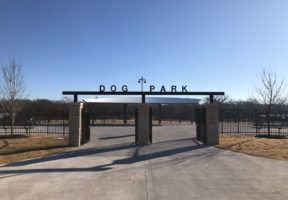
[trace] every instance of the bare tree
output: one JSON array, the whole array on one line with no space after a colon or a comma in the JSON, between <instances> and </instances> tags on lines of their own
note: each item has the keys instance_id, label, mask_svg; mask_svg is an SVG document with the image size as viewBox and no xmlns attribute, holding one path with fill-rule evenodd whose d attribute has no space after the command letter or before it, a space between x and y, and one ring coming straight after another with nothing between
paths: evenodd
<instances>
[{"instance_id":1,"label":"bare tree","mask_svg":"<svg viewBox=\"0 0 288 200\"><path fill-rule=\"evenodd\" d=\"M64 97L60 100L66 103L73 103L73 99L70 97L64 96L66 97Z\"/></svg>"},{"instance_id":2,"label":"bare tree","mask_svg":"<svg viewBox=\"0 0 288 200\"><path fill-rule=\"evenodd\" d=\"M218 104L222 104L231 103L234 101L227 95L215 95L214 98L214 103ZM208 104L210 101L210 99L211 98L207 97L204 99L204 103Z\"/></svg>"},{"instance_id":3,"label":"bare tree","mask_svg":"<svg viewBox=\"0 0 288 200\"><path fill-rule=\"evenodd\" d=\"M283 104L288 101L287 100L287 96L285 94L285 89L284 79L280 80L277 76L276 72L274 72L265 68L263 68L261 74L259 87L256 88L256 98L259 102L265 106L266 110L267 125L268 131L268 136L270 136L271 130L271 115L272 107L275 105Z\"/></svg>"},{"instance_id":4,"label":"bare tree","mask_svg":"<svg viewBox=\"0 0 288 200\"><path fill-rule=\"evenodd\" d=\"M14 129L15 119L18 112L23 108L24 104L25 101L20 100L27 97L27 96L23 73L22 68L23 67L14 60L16 59L11 58L7 64L2 65L2 76L3 76L1 88L1 99L2 97L1 105L2 111L8 113L10 118L11 135L15 134L14 133Z\"/></svg>"}]
</instances>

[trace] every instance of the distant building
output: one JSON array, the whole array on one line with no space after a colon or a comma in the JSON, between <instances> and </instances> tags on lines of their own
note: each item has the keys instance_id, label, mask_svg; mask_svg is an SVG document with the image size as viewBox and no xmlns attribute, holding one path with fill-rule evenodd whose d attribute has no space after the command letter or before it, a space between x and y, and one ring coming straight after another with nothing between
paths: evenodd
<instances>
[{"instance_id":1,"label":"distant building","mask_svg":"<svg viewBox=\"0 0 288 200\"><path fill-rule=\"evenodd\" d=\"M146 103L159 104L183 104L181 103L188 104L198 104L200 100L201 99L187 98L180 98L162 97L146 97ZM89 99L84 99L83 101L87 103L141 103L141 97L110 97L112 98L106 97L101 98L97 97L99 98Z\"/></svg>"}]
</instances>

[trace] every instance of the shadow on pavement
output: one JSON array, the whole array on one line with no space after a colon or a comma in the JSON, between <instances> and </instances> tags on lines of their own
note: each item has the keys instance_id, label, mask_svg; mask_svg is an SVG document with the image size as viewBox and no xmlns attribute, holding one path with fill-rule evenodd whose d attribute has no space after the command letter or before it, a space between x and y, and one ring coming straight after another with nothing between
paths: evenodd
<instances>
[{"instance_id":1,"label":"shadow on pavement","mask_svg":"<svg viewBox=\"0 0 288 200\"><path fill-rule=\"evenodd\" d=\"M92 167L84 168L44 168L40 169L0 170L0 174L19 174L26 173L24 174L35 173L50 173L73 172L92 172L103 171L108 170L113 168L113 165L127 165L136 163L148 160L152 160L157 158L166 157L205 148L210 147L201 143L199 143L196 139L191 138L185 139L155 143L151 145L137 146L133 144L129 144L115 145L102 148L93 148L62 153L47 157L24 161L17 162L8 164L1 167L16 167L56 160L60 160L69 158L73 158L83 156L89 156L93 155L97 156L97 154L106 153L123 150L133 150L134 152L130 157L118 159L109 164Z\"/></svg>"},{"instance_id":2,"label":"shadow on pavement","mask_svg":"<svg viewBox=\"0 0 288 200\"><path fill-rule=\"evenodd\" d=\"M113 145L102 148L90 148L77 150L73 151L69 151L58 154L57 154L50 156L44 157L28 160L10 163L2 166L9 167L15 167L33 164L37 163L41 163L49 161L66 159L71 158L77 157L95 155L110 152L124 150L135 148L137 146L134 144L122 144L118 145Z\"/></svg>"},{"instance_id":3,"label":"shadow on pavement","mask_svg":"<svg viewBox=\"0 0 288 200\"><path fill-rule=\"evenodd\" d=\"M102 137L97 139L102 140L117 139L121 138L132 137L133 136L134 138L135 134L130 134L128 135L115 136L107 137Z\"/></svg>"}]
</instances>

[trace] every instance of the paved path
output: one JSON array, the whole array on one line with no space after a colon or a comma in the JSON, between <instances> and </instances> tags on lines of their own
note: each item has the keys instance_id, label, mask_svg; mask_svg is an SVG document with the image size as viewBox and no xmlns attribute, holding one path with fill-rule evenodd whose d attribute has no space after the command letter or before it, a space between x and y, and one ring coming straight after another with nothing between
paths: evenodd
<instances>
[{"instance_id":1,"label":"paved path","mask_svg":"<svg viewBox=\"0 0 288 200\"><path fill-rule=\"evenodd\" d=\"M134 139L133 135L134 127L113 127L108 128L102 127L92 128L92 137L91 142L81 147L62 154L45 158L13 163L0 167L0 199L27 199L31 200L44 199L52 199L71 200L75 199L120 200L138 200L212 199L227 200L236 199L288 199L288 162L272 160L225 151L199 144L195 139L195 126L167 126L163 127L153 127L154 135L154 144L142 147L136 147L133 143Z\"/></svg>"}]
</instances>

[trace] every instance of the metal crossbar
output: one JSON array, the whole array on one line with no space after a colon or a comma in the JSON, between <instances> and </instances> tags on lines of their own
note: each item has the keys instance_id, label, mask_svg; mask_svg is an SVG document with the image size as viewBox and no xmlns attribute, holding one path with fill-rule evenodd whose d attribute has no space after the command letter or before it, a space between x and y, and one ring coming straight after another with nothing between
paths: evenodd
<instances>
[{"instance_id":1,"label":"metal crossbar","mask_svg":"<svg viewBox=\"0 0 288 200\"><path fill-rule=\"evenodd\" d=\"M142 96L142 103L145 103L145 96L150 95L172 96L177 95L179 96L184 95L191 95L205 96L209 96L210 100L210 103L213 103L214 96L217 95L223 95L226 93L222 92L137 92L133 91L127 92L116 92L118 91L112 92L106 92L88 91L63 91L62 94L65 95L73 95L74 97L74 102L75 104L78 100L78 95L137 95Z\"/></svg>"}]
</instances>

